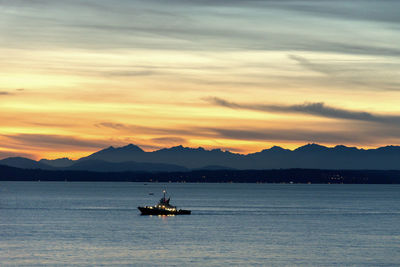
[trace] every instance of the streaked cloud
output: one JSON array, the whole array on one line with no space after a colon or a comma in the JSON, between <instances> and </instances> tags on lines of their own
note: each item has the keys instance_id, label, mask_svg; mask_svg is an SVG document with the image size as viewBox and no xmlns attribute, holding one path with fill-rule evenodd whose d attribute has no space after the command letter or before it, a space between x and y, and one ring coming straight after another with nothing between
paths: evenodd
<instances>
[{"instance_id":1,"label":"streaked cloud","mask_svg":"<svg viewBox=\"0 0 400 267\"><path fill-rule=\"evenodd\" d=\"M400 79L399 79L396 71L393 72L384 67L384 64L380 64L372 61L363 62L359 62L359 60L348 61L329 61L321 63L315 63L304 57L292 54L287 56L292 60L296 62L305 69L324 75L325 79L318 78L328 84L337 84L341 86L350 86L355 89L369 89L374 91L387 90L400 91ZM394 70L400 67L399 63L391 64Z\"/></svg>"},{"instance_id":2,"label":"streaked cloud","mask_svg":"<svg viewBox=\"0 0 400 267\"><path fill-rule=\"evenodd\" d=\"M131 77L140 76L148 76L158 74L160 73L158 72L146 70L134 71L126 70L122 70L124 71L114 71L104 72L103 74L106 76L127 76Z\"/></svg>"},{"instance_id":3,"label":"streaked cloud","mask_svg":"<svg viewBox=\"0 0 400 267\"><path fill-rule=\"evenodd\" d=\"M127 127L127 126L121 123L106 122L102 122L94 125L97 127L102 127L114 129L118 130L121 129L126 129Z\"/></svg>"},{"instance_id":4,"label":"streaked cloud","mask_svg":"<svg viewBox=\"0 0 400 267\"><path fill-rule=\"evenodd\" d=\"M17 134L15 135L2 135L2 137L6 137L7 139L31 146L33 145L37 147L48 148L53 148L57 147L61 149L67 147L78 148L102 148L107 146L107 141L91 140L87 140L75 137L69 136L54 135L40 134Z\"/></svg>"},{"instance_id":5,"label":"streaked cloud","mask_svg":"<svg viewBox=\"0 0 400 267\"><path fill-rule=\"evenodd\" d=\"M305 58L297 55L289 55L289 58L297 62L302 66L313 71L328 75L331 75L336 73L340 71L336 68L332 68L331 66L316 64L315 64L311 62Z\"/></svg>"},{"instance_id":6,"label":"streaked cloud","mask_svg":"<svg viewBox=\"0 0 400 267\"><path fill-rule=\"evenodd\" d=\"M203 136L201 137L208 136L207 129L202 129L198 127L191 126L183 127L177 127L157 126L159 127L151 126L146 126L130 124L125 124L109 122L102 122L94 125L98 127L110 128L114 130L118 130L122 132L133 133L145 133L148 135L167 135L190 136ZM161 138L162 141L164 137L158 137L154 139Z\"/></svg>"},{"instance_id":7,"label":"streaked cloud","mask_svg":"<svg viewBox=\"0 0 400 267\"><path fill-rule=\"evenodd\" d=\"M289 113L297 113L308 114L316 116L338 119L354 120L374 122L393 124L400 125L400 115L388 115L374 114L369 112L344 109L326 105L322 102L318 103L307 103L292 105L253 104L240 104L215 97L204 98L207 101L216 105L236 109L243 109L266 112Z\"/></svg>"}]
</instances>

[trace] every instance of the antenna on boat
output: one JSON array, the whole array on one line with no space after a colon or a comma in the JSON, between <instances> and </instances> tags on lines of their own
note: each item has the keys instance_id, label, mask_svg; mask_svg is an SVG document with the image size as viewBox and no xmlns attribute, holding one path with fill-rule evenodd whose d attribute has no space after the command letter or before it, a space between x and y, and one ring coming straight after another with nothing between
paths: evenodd
<instances>
[{"instance_id":1,"label":"antenna on boat","mask_svg":"<svg viewBox=\"0 0 400 267\"><path fill-rule=\"evenodd\" d=\"M165 198L166 190L164 188L163 192L164 196L164 200Z\"/></svg>"}]
</instances>

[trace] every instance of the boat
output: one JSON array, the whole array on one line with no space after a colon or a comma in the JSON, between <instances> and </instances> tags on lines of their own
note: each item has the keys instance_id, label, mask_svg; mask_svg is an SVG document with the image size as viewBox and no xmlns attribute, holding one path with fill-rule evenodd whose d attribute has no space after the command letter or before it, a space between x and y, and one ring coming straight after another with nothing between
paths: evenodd
<instances>
[{"instance_id":1,"label":"boat","mask_svg":"<svg viewBox=\"0 0 400 267\"><path fill-rule=\"evenodd\" d=\"M166 199L166 192L167 191L163 190L163 196L160 200L158 204L154 206L142 206L144 207L138 206L139 211L140 209L141 215L187 215L191 214L191 210L185 210L179 209L178 211L177 207L170 204L170 198Z\"/></svg>"}]
</instances>

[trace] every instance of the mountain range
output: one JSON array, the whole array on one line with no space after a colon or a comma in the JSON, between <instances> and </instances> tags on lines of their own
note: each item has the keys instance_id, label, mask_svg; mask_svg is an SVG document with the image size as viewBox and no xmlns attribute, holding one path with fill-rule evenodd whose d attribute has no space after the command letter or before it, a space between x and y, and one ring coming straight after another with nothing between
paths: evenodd
<instances>
[{"instance_id":1,"label":"mountain range","mask_svg":"<svg viewBox=\"0 0 400 267\"><path fill-rule=\"evenodd\" d=\"M53 160L43 159L36 161L28 158L14 157L0 160L0 164L15 167L28 169L63 170L96 171L101 172L145 171L152 172L161 172L186 171L199 169L204 170L232 169L241 170L249 170L303 168L315 169L392 170L400 170L400 146L387 146L374 149L361 149L340 145L333 147L328 147L316 144L308 144L293 150L285 149L277 146L254 153L245 155L217 149L209 150L202 148L191 148L180 146L166 148L151 152L146 152L136 145L131 144L121 147L109 147L77 160L62 158Z\"/></svg>"}]
</instances>

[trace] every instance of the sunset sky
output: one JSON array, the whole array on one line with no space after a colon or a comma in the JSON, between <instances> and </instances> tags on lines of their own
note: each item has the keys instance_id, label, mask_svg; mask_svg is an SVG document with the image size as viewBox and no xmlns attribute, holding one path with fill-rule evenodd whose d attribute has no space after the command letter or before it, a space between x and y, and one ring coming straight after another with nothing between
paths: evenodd
<instances>
[{"instance_id":1,"label":"sunset sky","mask_svg":"<svg viewBox=\"0 0 400 267\"><path fill-rule=\"evenodd\" d=\"M365 148L400 144L400 1L389 1L215 0L79 0L0 0L0 158L11 156L26 156L34 159L68 157L75 159L111 145L120 146L134 143L147 151L179 145L190 147L218 148L240 153L255 152L276 145L291 149L312 142L330 146L340 144Z\"/></svg>"}]
</instances>

